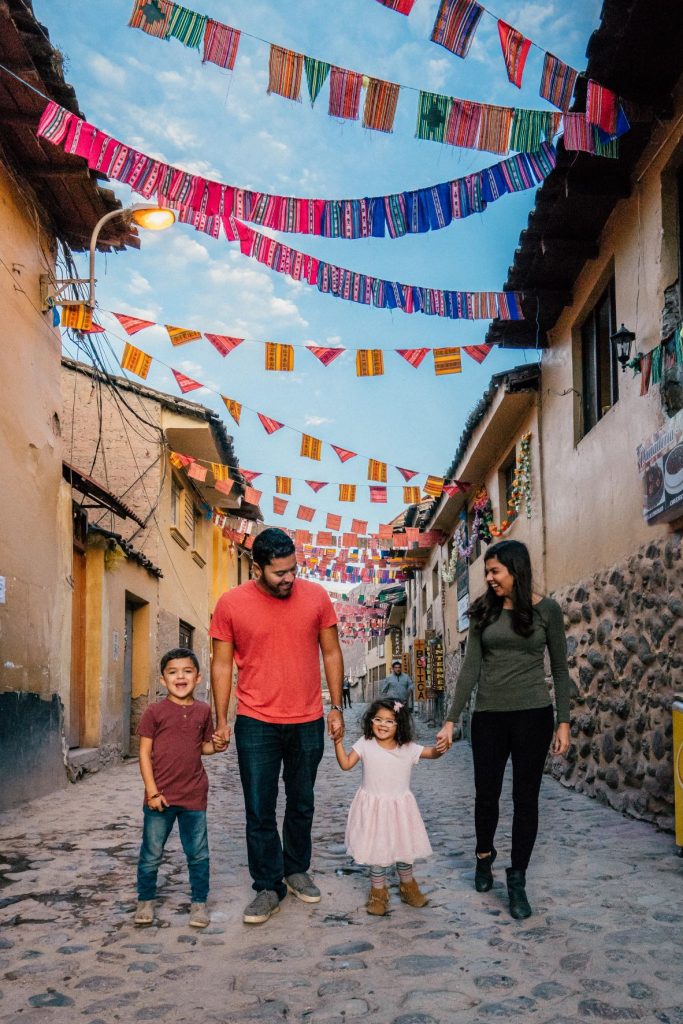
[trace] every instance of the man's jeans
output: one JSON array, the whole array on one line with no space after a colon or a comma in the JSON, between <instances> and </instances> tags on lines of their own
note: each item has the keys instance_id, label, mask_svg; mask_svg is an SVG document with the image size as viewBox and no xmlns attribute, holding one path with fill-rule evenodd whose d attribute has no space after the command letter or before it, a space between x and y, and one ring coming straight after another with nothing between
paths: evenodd
<instances>
[{"instance_id":1,"label":"man's jeans","mask_svg":"<svg viewBox=\"0 0 683 1024\"><path fill-rule=\"evenodd\" d=\"M166 842L177 818L181 843L188 862L192 902L206 903L209 890L209 853L206 811L189 810L176 806L171 806L161 811L156 811L144 806L143 838L139 856L137 876L138 900L142 901L153 900L156 896L157 875Z\"/></svg>"},{"instance_id":2,"label":"man's jeans","mask_svg":"<svg viewBox=\"0 0 683 1024\"><path fill-rule=\"evenodd\" d=\"M317 771L324 750L324 723L322 718L308 723L286 725L267 723L241 714L236 720L234 731L246 813L246 836L249 868L255 890L274 890L282 900L286 893L283 877L309 870L311 857L311 833L314 810L314 787ZM282 840L277 831L276 809L281 768L283 772L286 800Z\"/></svg>"}]
</instances>

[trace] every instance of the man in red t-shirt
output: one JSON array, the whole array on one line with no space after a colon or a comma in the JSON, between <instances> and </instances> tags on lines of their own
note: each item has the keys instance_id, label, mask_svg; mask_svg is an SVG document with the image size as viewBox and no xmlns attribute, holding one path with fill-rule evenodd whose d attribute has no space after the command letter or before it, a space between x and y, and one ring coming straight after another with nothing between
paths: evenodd
<instances>
[{"instance_id":1,"label":"man in red t-shirt","mask_svg":"<svg viewBox=\"0 0 683 1024\"><path fill-rule=\"evenodd\" d=\"M294 544L284 531L270 527L256 537L252 550L255 578L223 594L218 600L209 631L213 641L211 678L217 718L216 735L229 742L231 730L227 722L234 662L238 670L235 739L245 803L248 861L256 896L243 912L244 923L261 924L277 911L288 890L305 903L319 903L321 894L309 876L315 778L325 743L319 655L321 651L332 704L326 725L333 740L343 736L342 692L343 662L333 606L323 586L296 578L297 567ZM276 809L281 769L286 799L282 839L277 830Z\"/></svg>"}]
</instances>

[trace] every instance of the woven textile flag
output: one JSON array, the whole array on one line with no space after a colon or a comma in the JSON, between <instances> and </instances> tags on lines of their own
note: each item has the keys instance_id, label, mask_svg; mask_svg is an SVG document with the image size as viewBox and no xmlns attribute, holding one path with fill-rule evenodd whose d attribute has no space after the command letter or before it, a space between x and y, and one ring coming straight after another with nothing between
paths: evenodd
<instances>
[{"instance_id":1,"label":"woven textile flag","mask_svg":"<svg viewBox=\"0 0 683 1024\"><path fill-rule=\"evenodd\" d=\"M341 530L341 516L336 514L328 513L326 519L326 525L327 529L337 531Z\"/></svg>"},{"instance_id":2,"label":"woven textile flag","mask_svg":"<svg viewBox=\"0 0 683 1024\"><path fill-rule=\"evenodd\" d=\"M397 350L395 351L400 355L414 368L418 368L429 351L429 348L417 348L419 349Z\"/></svg>"},{"instance_id":3,"label":"woven textile flag","mask_svg":"<svg viewBox=\"0 0 683 1024\"><path fill-rule=\"evenodd\" d=\"M189 457L174 451L169 452L169 459L174 468L179 469L186 468L192 464L193 460Z\"/></svg>"},{"instance_id":4,"label":"woven textile flag","mask_svg":"<svg viewBox=\"0 0 683 1024\"><path fill-rule=\"evenodd\" d=\"M307 345L305 347L316 356L325 367L329 365L346 350L342 348L330 348Z\"/></svg>"},{"instance_id":5,"label":"woven textile flag","mask_svg":"<svg viewBox=\"0 0 683 1024\"><path fill-rule=\"evenodd\" d=\"M342 539L343 546L346 548L352 548L358 546L358 535L354 532L348 532L343 534Z\"/></svg>"},{"instance_id":6,"label":"woven textile flag","mask_svg":"<svg viewBox=\"0 0 683 1024\"><path fill-rule=\"evenodd\" d=\"M276 479L275 489L277 493L290 495L291 493L292 482L290 477L276 476L275 481Z\"/></svg>"},{"instance_id":7,"label":"woven textile flag","mask_svg":"<svg viewBox=\"0 0 683 1024\"><path fill-rule=\"evenodd\" d=\"M464 346L464 351L473 359L478 363L481 364L494 346L481 344L483 345L469 346Z\"/></svg>"},{"instance_id":8,"label":"woven textile flag","mask_svg":"<svg viewBox=\"0 0 683 1024\"><path fill-rule=\"evenodd\" d=\"M377 0L386 7L397 12L405 15L409 15L416 0Z\"/></svg>"},{"instance_id":9,"label":"woven textile flag","mask_svg":"<svg viewBox=\"0 0 683 1024\"><path fill-rule=\"evenodd\" d=\"M405 538L407 545L410 545L419 543L420 536L420 532L418 528L410 527L405 527Z\"/></svg>"},{"instance_id":10,"label":"woven textile flag","mask_svg":"<svg viewBox=\"0 0 683 1024\"><path fill-rule=\"evenodd\" d=\"M172 344L178 346L200 339L202 335L199 331L168 325L164 325L167 331Z\"/></svg>"},{"instance_id":11,"label":"woven textile flag","mask_svg":"<svg viewBox=\"0 0 683 1024\"><path fill-rule=\"evenodd\" d=\"M266 342L265 347L265 369L269 371L278 371L291 372L294 368L294 350L292 345L270 342Z\"/></svg>"},{"instance_id":12,"label":"woven textile flag","mask_svg":"<svg viewBox=\"0 0 683 1024\"><path fill-rule=\"evenodd\" d=\"M358 349L356 355L356 372L358 377L384 375L384 366L383 351L379 349Z\"/></svg>"},{"instance_id":13,"label":"woven textile flag","mask_svg":"<svg viewBox=\"0 0 683 1024\"><path fill-rule=\"evenodd\" d=\"M257 411L257 415L267 434L272 434L280 429L284 428L284 424L269 417Z\"/></svg>"},{"instance_id":14,"label":"woven textile flag","mask_svg":"<svg viewBox=\"0 0 683 1024\"><path fill-rule=\"evenodd\" d=\"M275 514L282 515L285 513L288 503L285 499L273 497L273 511Z\"/></svg>"},{"instance_id":15,"label":"woven textile flag","mask_svg":"<svg viewBox=\"0 0 683 1024\"><path fill-rule=\"evenodd\" d=\"M206 24L202 62L211 62L226 69L233 71L241 36L241 32L226 25L209 18Z\"/></svg>"},{"instance_id":16,"label":"woven textile flag","mask_svg":"<svg viewBox=\"0 0 683 1024\"><path fill-rule=\"evenodd\" d=\"M370 78L366 93L362 123L363 127L388 133L392 132L400 90L400 85L378 79Z\"/></svg>"},{"instance_id":17,"label":"woven textile flag","mask_svg":"<svg viewBox=\"0 0 683 1024\"><path fill-rule=\"evenodd\" d=\"M120 365L122 369L135 374L143 379L147 378L152 362L152 357L146 353L126 342Z\"/></svg>"},{"instance_id":18,"label":"woven textile flag","mask_svg":"<svg viewBox=\"0 0 683 1024\"><path fill-rule=\"evenodd\" d=\"M237 425L240 425L240 420L242 408L242 404L221 394L221 397L225 404L228 411Z\"/></svg>"},{"instance_id":19,"label":"woven textile flag","mask_svg":"<svg viewBox=\"0 0 683 1024\"><path fill-rule=\"evenodd\" d=\"M532 42L504 21L498 20L498 28L503 55L509 80L513 84L521 88L524 69L529 50Z\"/></svg>"},{"instance_id":20,"label":"woven textile flag","mask_svg":"<svg viewBox=\"0 0 683 1024\"><path fill-rule=\"evenodd\" d=\"M235 484L235 480L229 479L227 480L216 480L214 483L214 489L224 494L229 495L233 489Z\"/></svg>"},{"instance_id":21,"label":"woven textile flag","mask_svg":"<svg viewBox=\"0 0 683 1024\"><path fill-rule=\"evenodd\" d=\"M483 105L473 101L453 99L449 110L446 126L444 141L451 145L464 148L475 148L479 134L482 117ZM477 176L471 176L475 181ZM468 212L474 212L475 207Z\"/></svg>"},{"instance_id":22,"label":"woven textile flag","mask_svg":"<svg viewBox=\"0 0 683 1024\"><path fill-rule=\"evenodd\" d=\"M258 471L252 471L244 468L240 468L240 472L244 479L249 483L253 482L257 478L262 474Z\"/></svg>"},{"instance_id":23,"label":"woven textile flag","mask_svg":"<svg viewBox=\"0 0 683 1024\"><path fill-rule=\"evenodd\" d=\"M546 51L543 67L539 93L541 97L547 100L562 111L567 111L572 101L576 80L579 74L574 69L550 53Z\"/></svg>"},{"instance_id":24,"label":"woven textile flag","mask_svg":"<svg viewBox=\"0 0 683 1024\"><path fill-rule=\"evenodd\" d=\"M387 482L387 464L383 462L372 459L369 459L368 464L368 479L372 481L383 482Z\"/></svg>"},{"instance_id":25,"label":"woven textile flag","mask_svg":"<svg viewBox=\"0 0 683 1024\"><path fill-rule=\"evenodd\" d=\"M400 467L396 467L406 481L410 481L412 479L417 475L417 471L414 471Z\"/></svg>"},{"instance_id":26,"label":"woven textile flag","mask_svg":"<svg viewBox=\"0 0 683 1024\"><path fill-rule=\"evenodd\" d=\"M420 91L418 102L416 137L422 140L444 142L447 122L453 100L446 96L430 92Z\"/></svg>"},{"instance_id":27,"label":"woven textile flag","mask_svg":"<svg viewBox=\"0 0 683 1024\"><path fill-rule=\"evenodd\" d=\"M166 0L136 0L132 14L128 23L129 27L138 28L157 38L166 38L168 31L168 26L174 5Z\"/></svg>"},{"instance_id":28,"label":"woven textile flag","mask_svg":"<svg viewBox=\"0 0 683 1024\"><path fill-rule=\"evenodd\" d=\"M415 504L419 503L421 497L420 488L416 486L403 486L403 502L407 504Z\"/></svg>"},{"instance_id":29,"label":"woven textile flag","mask_svg":"<svg viewBox=\"0 0 683 1024\"><path fill-rule=\"evenodd\" d=\"M379 524L379 537L383 539L391 539L393 536L393 528L391 523L387 524Z\"/></svg>"},{"instance_id":30,"label":"woven textile flag","mask_svg":"<svg viewBox=\"0 0 683 1024\"><path fill-rule=\"evenodd\" d=\"M304 65L311 106L313 106L330 72L331 66L329 63L306 56L304 59Z\"/></svg>"},{"instance_id":31,"label":"woven textile flag","mask_svg":"<svg viewBox=\"0 0 683 1024\"><path fill-rule=\"evenodd\" d=\"M339 484L339 501L348 502L355 502L356 498L356 485L352 484Z\"/></svg>"},{"instance_id":32,"label":"woven textile flag","mask_svg":"<svg viewBox=\"0 0 683 1024\"><path fill-rule=\"evenodd\" d=\"M305 544L311 544L312 536L310 532L302 529L303 530L295 530L294 535L295 544L301 546Z\"/></svg>"},{"instance_id":33,"label":"woven textile flag","mask_svg":"<svg viewBox=\"0 0 683 1024\"><path fill-rule=\"evenodd\" d=\"M315 513L315 509L304 505L300 505L297 514L297 518L304 520L309 522L313 520Z\"/></svg>"},{"instance_id":34,"label":"woven textile flag","mask_svg":"<svg viewBox=\"0 0 683 1024\"><path fill-rule=\"evenodd\" d=\"M187 476L200 482L205 482L208 470L207 468L194 461L193 462L188 469Z\"/></svg>"},{"instance_id":35,"label":"woven textile flag","mask_svg":"<svg viewBox=\"0 0 683 1024\"><path fill-rule=\"evenodd\" d=\"M304 55L272 44L270 45L268 94L274 93L295 101L300 101L301 84L304 62Z\"/></svg>"},{"instance_id":36,"label":"woven textile flag","mask_svg":"<svg viewBox=\"0 0 683 1024\"><path fill-rule=\"evenodd\" d=\"M445 482L442 477L432 476L428 476L427 480L424 486L424 493L434 497L440 497L443 491L443 487Z\"/></svg>"},{"instance_id":37,"label":"woven textile flag","mask_svg":"<svg viewBox=\"0 0 683 1024\"><path fill-rule=\"evenodd\" d=\"M387 488L383 486L369 486L370 496L370 501L373 503L387 503Z\"/></svg>"},{"instance_id":38,"label":"woven textile flag","mask_svg":"<svg viewBox=\"0 0 683 1024\"><path fill-rule=\"evenodd\" d=\"M441 375L452 374L461 372L461 359L460 348L456 347L433 348L434 370L436 375Z\"/></svg>"},{"instance_id":39,"label":"woven textile flag","mask_svg":"<svg viewBox=\"0 0 683 1024\"><path fill-rule=\"evenodd\" d=\"M198 49L203 38L207 20L206 16L181 6L174 3L166 37L173 37L177 39L187 47Z\"/></svg>"},{"instance_id":40,"label":"woven textile flag","mask_svg":"<svg viewBox=\"0 0 683 1024\"><path fill-rule=\"evenodd\" d=\"M363 78L362 74L338 67L332 66L330 74L330 90L328 110L329 115L334 117L357 120L359 116L360 98Z\"/></svg>"},{"instance_id":41,"label":"woven textile flag","mask_svg":"<svg viewBox=\"0 0 683 1024\"><path fill-rule=\"evenodd\" d=\"M344 463L354 457L358 454L335 445L330 445L335 452L339 458L342 463Z\"/></svg>"},{"instance_id":42,"label":"woven textile flag","mask_svg":"<svg viewBox=\"0 0 683 1024\"><path fill-rule=\"evenodd\" d=\"M363 535L367 534L367 521L356 519L352 519L351 528L351 532L359 535Z\"/></svg>"},{"instance_id":43,"label":"woven textile flag","mask_svg":"<svg viewBox=\"0 0 683 1024\"><path fill-rule=\"evenodd\" d=\"M316 481L310 480L305 480L306 484L316 493L317 493L322 489L327 486L327 482Z\"/></svg>"},{"instance_id":44,"label":"woven textile flag","mask_svg":"<svg viewBox=\"0 0 683 1024\"><path fill-rule=\"evenodd\" d=\"M148 327L155 326L154 322L149 321L119 313L115 313L111 314L116 318L129 336L133 336L140 331Z\"/></svg>"},{"instance_id":45,"label":"woven textile flag","mask_svg":"<svg viewBox=\"0 0 683 1024\"><path fill-rule=\"evenodd\" d=\"M183 374L175 369L171 368L173 374L180 390L184 394L200 388L204 385Z\"/></svg>"},{"instance_id":46,"label":"woven textile flag","mask_svg":"<svg viewBox=\"0 0 683 1024\"><path fill-rule=\"evenodd\" d=\"M331 532L324 531L318 531L316 540L318 546L327 547L334 547L334 538Z\"/></svg>"},{"instance_id":47,"label":"woven textile flag","mask_svg":"<svg viewBox=\"0 0 683 1024\"><path fill-rule=\"evenodd\" d=\"M484 10L475 0L442 0L433 28L431 37L432 41L446 48L458 56L463 58L467 56L475 33Z\"/></svg>"},{"instance_id":48,"label":"woven textile flag","mask_svg":"<svg viewBox=\"0 0 683 1024\"><path fill-rule=\"evenodd\" d=\"M305 457L313 460L320 461L322 450L322 441L314 437L302 433L300 452L300 457Z\"/></svg>"},{"instance_id":49,"label":"woven textile flag","mask_svg":"<svg viewBox=\"0 0 683 1024\"><path fill-rule=\"evenodd\" d=\"M510 140L513 112L513 108L485 104L481 104L481 118L478 138L475 148L502 154L507 153L510 147Z\"/></svg>"},{"instance_id":50,"label":"woven textile flag","mask_svg":"<svg viewBox=\"0 0 683 1024\"><path fill-rule=\"evenodd\" d=\"M210 465L213 476L215 481L227 481L229 478L229 468L221 463L212 462Z\"/></svg>"},{"instance_id":51,"label":"woven textile flag","mask_svg":"<svg viewBox=\"0 0 683 1024\"><path fill-rule=\"evenodd\" d=\"M262 492L250 486L246 486L244 491L243 498L243 503L258 505L260 502L262 496Z\"/></svg>"},{"instance_id":52,"label":"woven textile flag","mask_svg":"<svg viewBox=\"0 0 683 1024\"><path fill-rule=\"evenodd\" d=\"M594 81L589 79L587 86L586 107L586 119L593 125L597 126L609 135L614 135L617 127L618 103L618 98L617 94Z\"/></svg>"},{"instance_id":53,"label":"woven textile flag","mask_svg":"<svg viewBox=\"0 0 683 1024\"><path fill-rule=\"evenodd\" d=\"M221 356L225 357L239 345L241 344L244 339L214 334L205 333L205 337L211 343Z\"/></svg>"},{"instance_id":54,"label":"woven textile flag","mask_svg":"<svg viewBox=\"0 0 683 1024\"><path fill-rule=\"evenodd\" d=\"M513 116L509 144L509 148L525 154L534 153L540 149L543 140L550 142L559 129L561 121L561 114L550 111L515 109Z\"/></svg>"},{"instance_id":55,"label":"woven textile flag","mask_svg":"<svg viewBox=\"0 0 683 1024\"><path fill-rule=\"evenodd\" d=\"M589 123L583 113L566 113L563 118L564 133L563 138L565 149L569 151L581 151L595 154L595 139L593 127Z\"/></svg>"},{"instance_id":56,"label":"woven textile flag","mask_svg":"<svg viewBox=\"0 0 683 1024\"><path fill-rule=\"evenodd\" d=\"M61 326L65 328L69 328L77 330L88 331L92 328L92 308L84 303L61 303Z\"/></svg>"}]
</instances>

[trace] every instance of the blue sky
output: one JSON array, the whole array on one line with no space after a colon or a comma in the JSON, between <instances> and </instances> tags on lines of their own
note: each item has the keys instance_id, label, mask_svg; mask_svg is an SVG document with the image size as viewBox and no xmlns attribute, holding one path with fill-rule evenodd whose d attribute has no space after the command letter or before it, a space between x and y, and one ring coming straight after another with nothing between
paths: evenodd
<instances>
[{"instance_id":1,"label":"blue sky","mask_svg":"<svg viewBox=\"0 0 683 1024\"><path fill-rule=\"evenodd\" d=\"M452 179L496 162L497 156L414 139L417 93L403 90L392 135L363 130L358 122L339 122L327 116L327 85L312 110L306 98L300 104L267 94L268 45L243 35L234 73L203 63L198 52L127 27L133 0L35 0L35 11L65 56L65 73L87 118L109 133L155 157L216 180L275 193L327 198L385 194ZM245 411L238 429L215 393L204 389L187 396L221 412L232 435L241 465L263 473L253 484L264 492L262 504L267 521L292 528L308 526L295 518L299 502L320 509L309 528L324 529L324 511L342 513L346 529L352 516L368 520L371 530L403 509L400 474L390 467L388 505L369 504L367 456L421 472L439 474L449 465L468 414L495 372L538 357L535 351L494 350L481 367L463 354L463 374L435 378L430 356L417 371L389 350L383 378L357 379L353 352L347 352L326 369L307 351L296 348L294 373L266 373L262 345L245 343L223 360L205 339L174 350L162 328L138 334L134 342L165 363L262 413L362 455L342 465L328 446L320 463L299 457L300 435L286 429L268 437L253 412ZM165 233L143 233L141 250L97 258L98 300L102 307L203 331L293 343L393 349L482 343L487 322L451 320L370 308L341 301L279 275L240 255L237 247L178 224ZM547 107L538 95L543 54L532 47L521 91L507 81L495 21L484 15L468 59L462 60L429 40L439 0L418 0L408 19L371 0L320 3L316 0L191 0L189 6L257 37L376 77L474 100L535 108ZM500 290L534 197L533 190L500 199L485 211L438 231L396 239L337 240L288 235L289 244L335 263L386 278L435 287L472 290ZM494 13L578 69L585 67L585 46L599 18L600 0L534 3L497 0ZM297 477L286 516L271 514L275 474ZM171 372L155 362L147 383L177 395ZM338 503L336 482L358 483L356 504ZM115 188L124 204L140 200L123 185ZM111 331L114 348L120 355L124 336L121 328ZM331 481L316 495L303 480Z\"/></svg>"}]
</instances>

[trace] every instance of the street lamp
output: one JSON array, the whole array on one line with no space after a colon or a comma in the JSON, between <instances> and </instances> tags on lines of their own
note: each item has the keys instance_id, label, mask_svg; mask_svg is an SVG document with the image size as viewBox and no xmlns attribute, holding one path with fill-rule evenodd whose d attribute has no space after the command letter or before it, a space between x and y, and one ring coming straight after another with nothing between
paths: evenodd
<instances>
[{"instance_id":1,"label":"street lamp","mask_svg":"<svg viewBox=\"0 0 683 1024\"><path fill-rule=\"evenodd\" d=\"M630 357L632 344L637 336L622 323L620 329L614 332L610 337L610 341L614 349L616 357L624 373Z\"/></svg>"},{"instance_id":2,"label":"street lamp","mask_svg":"<svg viewBox=\"0 0 683 1024\"><path fill-rule=\"evenodd\" d=\"M127 224L133 223L146 230L163 230L171 226L176 218L174 211L168 208L143 204L111 211L100 218L92 232L89 249L89 277L85 278L52 279L45 275L41 275L41 286L44 311L54 307L55 303L63 299L65 291L71 286L86 285L89 293L84 303L92 310L95 305L95 257L97 241L104 225L116 217L125 217Z\"/></svg>"}]
</instances>

